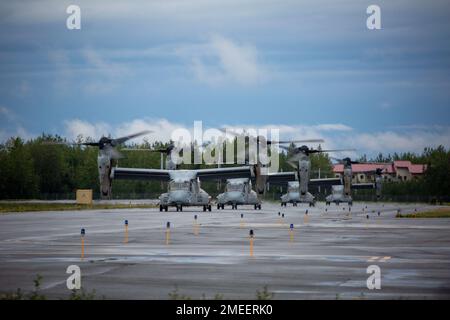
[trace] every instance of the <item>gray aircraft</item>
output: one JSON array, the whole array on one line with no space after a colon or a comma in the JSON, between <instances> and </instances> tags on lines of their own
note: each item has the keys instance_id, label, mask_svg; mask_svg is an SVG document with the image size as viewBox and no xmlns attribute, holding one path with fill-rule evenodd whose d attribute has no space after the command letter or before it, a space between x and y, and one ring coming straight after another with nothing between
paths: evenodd
<instances>
[{"instance_id":1,"label":"gray aircraft","mask_svg":"<svg viewBox=\"0 0 450 320\"><path fill-rule=\"evenodd\" d=\"M255 210L261 209L261 201L258 197L257 193L252 190L252 184L251 179L245 178L238 179L228 179L225 192L218 195L217 200L217 209L224 209L226 205L231 205L233 210L237 209L237 205L253 205Z\"/></svg>"},{"instance_id":2,"label":"gray aircraft","mask_svg":"<svg viewBox=\"0 0 450 320\"><path fill-rule=\"evenodd\" d=\"M57 142L50 141L48 144L56 144L73 145L97 147L99 149L97 161L97 166L99 175L100 189L100 194L102 199L110 199L111 197L112 185L110 176L114 162L124 157L116 148L127 141L143 135L151 133L152 131L147 130L138 133L118 138L104 137L100 138L98 142L85 142L79 143Z\"/></svg>"},{"instance_id":3,"label":"gray aircraft","mask_svg":"<svg viewBox=\"0 0 450 320\"><path fill-rule=\"evenodd\" d=\"M183 206L203 206L204 211L212 209L210 203L211 199L207 193L200 188L200 179L205 180L212 180L238 178L253 178L258 181L264 179L255 168L250 166L210 169L186 170L177 170L169 155L167 165L168 169L121 168L117 166L117 160L123 158L122 154L115 148L129 140L151 132L152 131L144 131L138 133L115 139L108 137L102 137L98 142L68 143L49 142L49 144L61 144L78 145L98 147L99 151L97 160L100 186L100 194L102 199L110 199L112 192L112 183L113 179L159 180L168 182L168 192L161 195L160 198L161 204L159 209L167 211L169 206L177 207L177 211L182 211Z\"/></svg>"},{"instance_id":4,"label":"gray aircraft","mask_svg":"<svg viewBox=\"0 0 450 320\"><path fill-rule=\"evenodd\" d=\"M290 182L290 188L288 187L288 193L282 196L281 201L281 205L285 207L288 202L295 206L299 203L308 203L310 207L315 205L315 198L308 190L308 186L328 186L342 184L341 179L337 178L310 179L311 163L310 158L310 154L317 153L345 151L347 150L331 150L311 149L304 145L300 147L296 147L292 149L281 145L280 147L293 153L293 155L289 158L288 163L296 169L298 184Z\"/></svg>"},{"instance_id":5,"label":"gray aircraft","mask_svg":"<svg viewBox=\"0 0 450 320\"><path fill-rule=\"evenodd\" d=\"M208 193L201 188L201 180L222 180L232 178L250 179L254 174L254 168L249 166L241 167L217 168L209 169L181 170L177 169L177 165L172 161L172 152L175 147L171 143L168 147L155 150L141 149L136 150L145 151L159 152L167 155L166 160L166 169L162 169L163 158L161 158L161 169L145 169L123 168L113 168L110 175L111 179L127 179L156 180L168 182L167 192L160 195L159 200L160 202L159 207L160 211L167 211L170 206L175 207L177 211L183 211L183 207L198 206L203 207L203 211L212 211L211 198ZM131 151L136 149L127 149Z\"/></svg>"},{"instance_id":6,"label":"gray aircraft","mask_svg":"<svg viewBox=\"0 0 450 320\"><path fill-rule=\"evenodd\" d=\"M349 157L342 159L333 159L344 165L343 179L344 185L338 185L332 186L332 193L326 197L326 205L330 205L332 202L339 206L339 203L347 203L350 207L353 203L353 199L351 194L351 190L366 189L376 189L377 200L381 198L382 178L382 173L385 168L379 168L374 171L366 172L369 173L375 173L375 183L366 183L352 184L352 178L353 174L352 169L352 164L357 164L360 162L352 161Z\"/></svg>"}]
</instances>

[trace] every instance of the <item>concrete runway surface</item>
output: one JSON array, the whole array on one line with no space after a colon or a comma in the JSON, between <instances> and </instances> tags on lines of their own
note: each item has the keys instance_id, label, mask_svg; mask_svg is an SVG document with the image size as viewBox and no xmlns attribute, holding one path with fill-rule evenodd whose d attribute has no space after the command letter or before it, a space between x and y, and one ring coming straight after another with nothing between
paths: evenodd
<instances>
[{"instance_id":1,"label":"concrete runway surface","mask_svg":"<svg viewBox=\"0 0 450 320\"><path fill-rule=\"evenodd\" d=\"M25 291L33 290L33 280L38 273L43 276L42 293L52 299L68 298L70 291L66 288L67 266L75 264L81 268L83 288L89 291L95 289L97 298L116 299L170 299L169 294L177 288L179 294L195 299L213 299L217 293L225 299L255 299L257 290L261 291L266 284L275 299L450 299L450 219L399 219L394 217L399 208L405 213L430 209L427 205L367 203L355 203L350 217L347 205L325 207L325 203L318 203L314 209L304 206L281 208L279 204L263 203L262 211L255 211L250 206L204 213L200 208L184 208L183 212L161 212L157 209L142 209L17 213L0 215L0 292L10 292L20 288ZM378 265L381 270L381 290L369 290L365 284L370 275L365 271L369 265ZM84 261L80 260L81 245L80 228L86 228ZM249 229L254 229L254 256L250 258ZM170 245L165 244L166 221L171 221ZM129 242L124 244L124 219L129 220ZM194 234L194 215L198 216L198 235ZM293 239L291 243L289 226L294 223ZM284 219L279 218L278 212L286 214ZM309 209L307 220L304 214Z\"/></svg>"}]
</instances>

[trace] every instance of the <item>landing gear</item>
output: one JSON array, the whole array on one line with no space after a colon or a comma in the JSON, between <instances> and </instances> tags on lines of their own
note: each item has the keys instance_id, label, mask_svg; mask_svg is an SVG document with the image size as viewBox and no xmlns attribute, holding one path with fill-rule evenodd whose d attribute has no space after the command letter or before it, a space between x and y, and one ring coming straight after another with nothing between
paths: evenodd
<instances>
[{"instance_id":1,"label":"landing gear","mask_svg":"<svg viewBox=\"0 0 450 320\"><path fill-rule=\"evenodd\" d=\"M182 212L183 210L183 206L181 205L178 206L177 204L176 209L177 212Z\"/></svg>"},{"instance_id":2,"label":"landing gear","mask_svg":"<svg viewBox=\"0 0 450 320\"><path fill-rule=\"evenodd\" d=\"M330 202L326 202L326 206L330 206Z\"/></svg>"},{"instance_id":3,"label":"landing gear","mask_svg":"<svg viewBox=\"0 0 450 320\"><path fill-rule=\"evenodd\" d=\"M352 206L353 204L353 202L351 200L349 203L348 201L348 206Z\"/></svg>"},{"instance_id":4,"label":"landing gear","mask_svg":"<svg viewBox=\"0 0 450 320\"><path fill-rule=\"evenodd\" d=\"M254 207L255 210L261 210L261 204L255 204Z\"/></svg>"},{"instance_id":5,"label":"landing gear","mask_svg":"<svg viewBox=\"0 0 450 320\"><path fill-rule=\"evenodd\" d=\"M283 203L282 201L281 206L282 208L283 206L286 207L287 205L287 203Z\"/></svg>"},{"instance_id":6,"label":"landing gear","mask_svg":"<svg viewBox=\"0 0 450 320\"><path fill-rule=\"evenodd\" d=\"M212 206L210 205L208 205L208 211L211 212L212 210Z\"/></svg>"},{"instance_id":7,"label":"landing gear","mask_svg":"<svg viewBox=\"0 0 450 320\"><path fill-rule=\"evenodd\" d=\"M159 211L162 212L163 211L163 207L161 204L159 207Z\"/></svg>"}]
</instances>

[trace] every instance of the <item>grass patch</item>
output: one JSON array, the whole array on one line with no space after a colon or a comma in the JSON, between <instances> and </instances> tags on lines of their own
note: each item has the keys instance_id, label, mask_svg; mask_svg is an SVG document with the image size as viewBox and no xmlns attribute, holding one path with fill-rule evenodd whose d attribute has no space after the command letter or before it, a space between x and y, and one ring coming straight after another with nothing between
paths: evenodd
<instances>
[{"instance_id":1,"label":"grass patch","mask_svg":"<svg viewBox=\"0 0 450 320\"><path fill-rule=\"evenodd\" d=\"M395 216L398 218L450 218L450 208L440 208L430 211L414 213L398 214Z\"/></svg>"},{"instance_id":2,"label":"grass patch","mask_svg":"<svg viewBox=\"0 0 450 320\"><path fill-rule=\"evenodd\" d=\"M158 205L150 204L98 204L86 205L66 203L15 203L13 202L9 203L2 202L4 203L0 203L0 213L24 212L47 211L63 211L86 210L118 209L137 208L156 208Z\"/></svg>"}]
</instances>

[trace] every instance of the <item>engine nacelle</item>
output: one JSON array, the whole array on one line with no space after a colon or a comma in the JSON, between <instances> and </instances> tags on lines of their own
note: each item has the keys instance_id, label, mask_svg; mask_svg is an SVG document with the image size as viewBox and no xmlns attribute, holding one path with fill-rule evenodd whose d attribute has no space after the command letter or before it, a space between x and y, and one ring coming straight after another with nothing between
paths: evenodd
<instances>
[{"instance_id":1,"label":"engine nacelle","mask_svg":"<svg viewBox=\"0 0 450 320\"><path fill-rule=\"evenodd\" d=\"M267 181L268 175L268 168L263 167L259 164L253 167L253 174L255 178L255 188L258 194L264 194L266 190Z\"/></svg>"},{"instance_id":2,"label":"engine nacelle","mask_svg":"<svg viewBox=\"0 0 450 320\"><path fill-rule=\"evenodd\" d=\"M101 199L111 199L112 187L111 171L112 167L112 161L109 156L105 155L99 155L98 158L98 167L100 187L100 191Z\"/></svg>"},{"instance_id":3,"label":"engine nacelle","mask_svg":"<svg viewBox=\"0 0 450 320\"><path fill-rule=\"evenodd\" d=\"M376 196L377 200L380 200L382 196L382 184L383 180L382 176L378 175L377 175L375 179Z\"/></svg>"}]
</instances>

